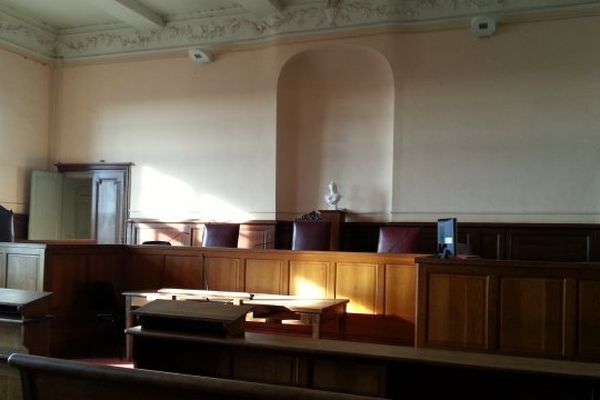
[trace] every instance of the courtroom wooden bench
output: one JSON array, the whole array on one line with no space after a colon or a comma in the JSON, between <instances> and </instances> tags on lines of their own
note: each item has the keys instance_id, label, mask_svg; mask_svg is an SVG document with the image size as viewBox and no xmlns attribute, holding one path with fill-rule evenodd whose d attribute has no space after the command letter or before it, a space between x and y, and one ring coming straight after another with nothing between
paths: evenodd
<instances>
[{"instance_id":1,"label":"courtroom wooden bench","mask_svg":"<svg viewBox=\"0 0 600 400\"><path fill-rule=\"evenodd\" d=\"M421 349L377 344L330 340L316 340L299 337L246 333L244 338L224 338L188 333L179 333L137 327L126 330L133 338L133 357L136 366L143 368L280 384L364 395L396 398L450 398L473 399L578 399L584 400L600 399L600 364L431 349Z\"/></svg>"},{"instance_id":2,"label":"courtroom wooden bench","mask_svg":"<svg viewBox=\"0 0 600 400\"><path fill-rule=\"evenodd\" d=\"M150 400L218 400L256 399L273 400L292 400L296 399L315 400L375 400L376 398L282 386L171 373L94 365L81 362L15 353L8 358L8 363L20 371L23 384L24 400L44 400L49 399L72 400L77 399L96 400L133 400L137 399Z\"/></svg>"}]
</instances>

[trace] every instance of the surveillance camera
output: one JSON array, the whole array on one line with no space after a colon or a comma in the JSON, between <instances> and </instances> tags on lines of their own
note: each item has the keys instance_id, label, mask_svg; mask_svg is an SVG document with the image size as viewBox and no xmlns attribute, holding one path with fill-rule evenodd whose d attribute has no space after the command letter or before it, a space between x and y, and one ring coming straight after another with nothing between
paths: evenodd
<instances>
[{"instance_id":1,"label":"surveillance camera","mask_svg":"<svg viewBox=\"0 0 600 400\"><path fill-rule=\"evenodd\" d=\"M188 52L189 56L194 62L201 63L209 63L213 61L213 57L211 53L205 50L200 49L196 48L190 48Z\"/></svg>"},{"instance_id":2,"label":"surveillance camera","mask_svg":"<svg viewBox=\"0 0 600 400\"><path fill-rule=\"evenodd\" d=\"M496 22L495 18L488 16L476 16L471 19L471 32L477 37L490 37L495 33L496 29Z\"/></svg>"}]
</instances>

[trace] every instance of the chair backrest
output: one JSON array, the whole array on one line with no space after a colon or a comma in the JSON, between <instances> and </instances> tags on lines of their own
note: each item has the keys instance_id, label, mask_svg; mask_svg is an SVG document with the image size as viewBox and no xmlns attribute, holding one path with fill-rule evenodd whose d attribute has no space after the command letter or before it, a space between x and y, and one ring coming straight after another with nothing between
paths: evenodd
<instances>
[{"instance_id":1,"label":"chair backrest","mask_svg":"<svg viewBox=\"0 0 600 400\"><path fill-rule=\"evenodd\" d=\"M112 314L118 311L117 306L115 289L111 283L106 281L93 281L89 282L86 282L83 287L85 301L85 305L87 317L92 317L98 314Z\"/></svg>"},{"instance_id":2,"label":"chair backrest","mask_svg":"<svg viewBox=\"0 0 600 400\"><path fill-rule=\"evenodd\" d=\"M10 210L6 209L0 205L0 242L14 242L14 213Z\"/></svg>"},{"instance_id":3,"label":"chair backrest","mask_svg":"<svg viewBox=\"0 0 600 400\"><path fill-rule=\"evenodd\" d=\"M229 223L210 223L205 225L204 234L202 244L203 247L221 247L234 248L238 247L239 232L240 226L239 224Z\"/></svg>"},{"instance_id":4,"label":"chair backrest","mask_svg":"<svg viewBox=\"0 0 600 400\"><path fill-rule=\"evenodd\" d=\"M294 221L293 225L292 244L292 250L316 250L327 251L330 247L330 234L331 230L330 225L330 221L325 220L317 221L305 221Z\"/></svg>"},{"instance_id":5,"label":"chair backrest","mask_svg":"<svg viewBox=\"0 0 600 400\"><path fill-rule=\"evenodd\" d=\"M380 226L377 253L416 253L418 250L418 237L420 229L413 227Z\"/></svg>"},{"instance_id":6,"label":"chair backrest","mask_svg":"<svg viewBox=\"0 0 600 400\"><path fill-rule=\"evenodd\" d=\"M171 244L169 241L153 240L149 241L145 241L141 244L146 245L163 245L170 246Z\"/></svg>"},{"instance_id":7,"label":"chair backrest","mask_svg":"<svg viewBox=\"0 0 600 400\"><path fill-rule=\"evenodd\" d=\"M19 370L22 379L24 400L48 400L52 399L71 400L79 399L94 400L129 400L133 399L156 400L176 399L181 400L238 400L242 399L285 400L299 399L312 400L364 400L376 398L288 386L230 380L224 379L147 370L101 366L76 361L14 353L8 358L8 363Z\"/></svg>"}]
</instances>

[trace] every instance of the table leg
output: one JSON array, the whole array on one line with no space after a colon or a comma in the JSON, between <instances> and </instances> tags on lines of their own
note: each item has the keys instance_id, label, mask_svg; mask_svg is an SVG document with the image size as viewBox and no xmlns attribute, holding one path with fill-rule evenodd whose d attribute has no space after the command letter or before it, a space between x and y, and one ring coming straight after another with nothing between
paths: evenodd
<instances>
[{"instance_id":1,"label":"table leg","mask_svg":"<svg viewBox=\"0 0 600 400\"><path fill-rule=\"evenodd\" d=\"M321 321L320 314L316 313L318 314L313 314L311 315L312 325L312 338L315 339L319 339L320 337L320 327Z\"/></svg>"},{"instance_id":2,"label":"table leg","mask_svg":"<svg viewBox=\"0 0 600 400\"><path fill-rule=\"evenodd\" d=\"M126 296L125 301L125 329L132 327L133 323L133 318L131 313L132 309L132 300L131 296ZM126 360L131 360L132 354L132 339L130 335L125 335L126 353Z\"/></svg>"}]
</instances>

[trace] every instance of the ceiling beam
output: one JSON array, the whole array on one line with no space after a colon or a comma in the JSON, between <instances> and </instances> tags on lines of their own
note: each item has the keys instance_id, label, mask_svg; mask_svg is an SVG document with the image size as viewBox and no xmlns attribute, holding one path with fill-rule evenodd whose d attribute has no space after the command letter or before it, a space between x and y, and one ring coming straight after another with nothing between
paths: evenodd
<instances>
[{"instance_id":1,"label":"ceiling beam","mask_svg":"<svg viewBox=\"0 0 600 400\"><path fill-rule=\"evenodd\" d=\"M137 29L155 29L164 27L164 22L161 16L149 8L141 4L134 0L91 0L90 3L102 9L109 14L123 22Z\"/></svg>"},{"instance_id":2,"label":"ceiling beam","mask_svg":"<svg viewBox=\"0 0 600 400\"><path fill-rule=\"evenodd\" d=\"M254 15L260 16L271 15L269 14L279 13L283 8L280 0L238 0L237 2L244 8Z\"/></svg>"}]
</instances>

